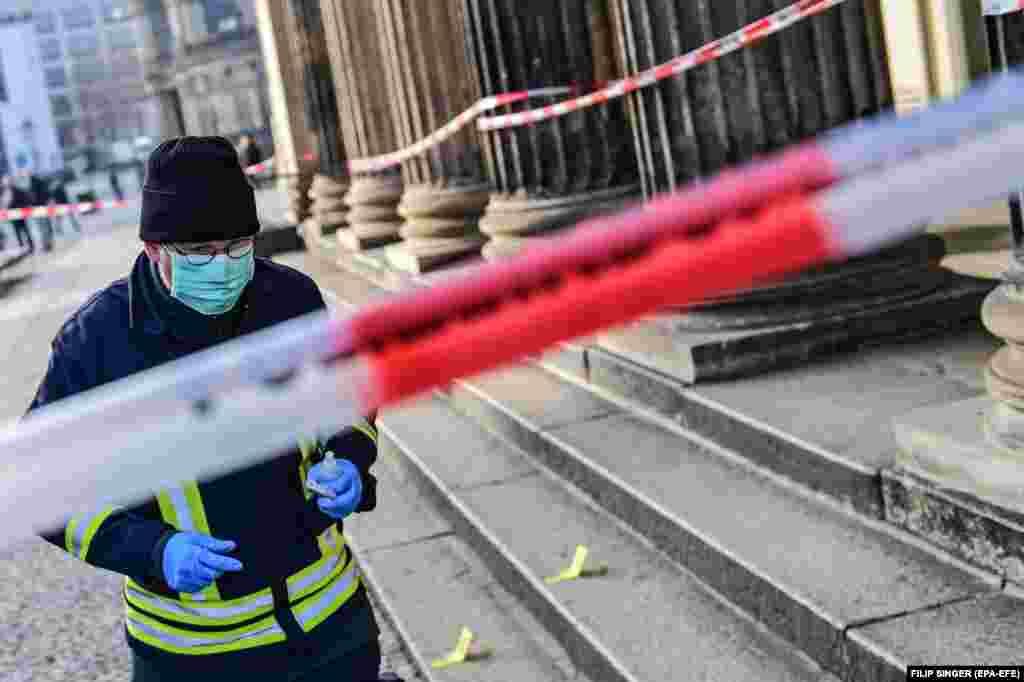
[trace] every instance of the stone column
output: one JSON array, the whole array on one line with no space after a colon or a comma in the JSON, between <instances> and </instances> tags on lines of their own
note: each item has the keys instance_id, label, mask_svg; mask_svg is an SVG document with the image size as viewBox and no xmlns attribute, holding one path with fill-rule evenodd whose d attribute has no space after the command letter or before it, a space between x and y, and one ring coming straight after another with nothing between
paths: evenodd
<instances>
[{"instance_id":1,"label":"stone column","mask_svg":"<svg viewBox=\"0 0 1024 682\"><path fill-rule=\"evenodd\" d=\"M378 12L381 4L346 0L322 0L321 6L333 79L338 102L342 137L346 151L351 158L369 157L394 151L398 146L387 82L388 69L379 32ZM349 209L348 217L349 229L338 231L340 245L352 250L362 250L398 241L401 221L396 208L402 195L402 178L397 170L383 172L359 174L351 178L351 186L343 198Z\"/></svg>"},{"instance_id":2,"label":"stone column","mask_svg":"<svg viewBox=\"0 0 1024 682\"><path fill-rule=\"evenodd\" d=\"M871 0L853 0L785 29L781 34L628 96L635 123L635 144L645 196L675 190L765 153L775 151L852 120L878 113L893 102L877 4ZM986 289L972 280L958 279L937 267L944 250L941 238L924 235L872 257L811 270L780 284L739 292L603 336L602 345L690 382L739 376L891 336L942 328L973 315ZM788 0L616 0L613 13L628 70L644 70L699 47L791 4Z\"/></svg>"},{"instance_id":3,"label":"stone column","mask_svg":"<svg viewBox=\"0 0 1024 682\"><path fill-rule=\"evenodd\" d=\"M302 155L310 154L314 158L301 160L305 172L289 180L291 197L298 203L309 201L310 218L303 224L303 235L308 248L318 249L321 236L331 235L346 226L346 209L341 199L349 188L344 147L342 140L324 22L319 4L314 0L288 0L290 11L288 15L288 40L291 46L291 59L294 66L295 89L300 92L305 131Z\"/></svg>"},{"instance_id":4,"label":"stone column","mask_svg":"<svg viewBox=\"0 0 1024 682\"><path fill-rule=\"evenodd\" d=\"M581 209L618 206L638 193L637 167L622 101L615 101L535 125L483 134L488 171L496 188L479 226L491 239L482 252L489 259L516 252L532 239L546 236L538 231L547 219ZM465 17L470 53L484 95L535 88L576 84L582 91L597 81L620 75L615 67L606 0L465 0ZM510 111L542 106L556 100L535 100L506 108Z\"/></svg>"},{"instance_id":5,"label":"stone column","mask_svg":"<svg viewBox=\"0 0 1024 682\"><path fill-rule=\"evenodd\" d=\"M406 147L438 129L480 99L461 38L464 26L461 0L380 0L378 17L399 147ZM398 211L406 221L399 232L404 241L388 250L389 261L397 268L420 273L479 252L485 240L476 227L490 196L475 128L471 125L426 153L401 165L405 188Z\"/></svg>"},{"instance_id":6,"label":"stone column","mask_svg":"<svg viewBox=\"0 0 1024 682\"><path fill-rule=\"evenodd\" d=\"M301 73L292 53L293 32L289 25L289 9L287 0L256 0L256 16L266 71L267 86L270 96L271 125L274 141L274 172L282 177L278 180L279 191L287 192L289 197L287 221L298 226L308 218L310 201L307 195L312 177L311 163L303 158L312 134L306 123Z\"/></svg>"},{"instance_id":7,"label":"stone column","mask_svg":"<svg viewBox=\"0 0 1024 682\"><path fill-rule=\"evenodd\" d=\"M988 423L990 437L998 446L1015 451L1021 455L1024 467L1024 210L1024 193L1018 192L1009 199L1011 243L1008 268L1003 275L1004 283L986 298L982 311L983 322L988 330L1007 344L992 357L985 369L986 386L992 399L996 402ZM993 69L999 71L1024 64L1024 13L1016 12L986 19Z\"/></svg>"}]
</instances>

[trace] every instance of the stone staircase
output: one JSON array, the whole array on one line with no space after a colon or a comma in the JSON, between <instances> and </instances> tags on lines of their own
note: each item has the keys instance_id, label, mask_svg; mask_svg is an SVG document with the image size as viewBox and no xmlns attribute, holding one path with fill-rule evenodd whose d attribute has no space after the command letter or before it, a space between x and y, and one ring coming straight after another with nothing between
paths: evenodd
<instances>
[{"instance_id":1,"label":"stone staircase","mask_svg":"<svg viewBox=\"0 0 1024 682\"><path fill-rule=\"evenodd\" d=\"M379 504L376 512L347 523L346 530L375 595L425 680L470 680L904 680L907 664L1024 664L1024 611L1011 575L996 559L1014 550L1015 518L960 496L947 495L892 467L891 416L924 403L969 397L982 391L950 358L983 356L992 343L970 328L948 339L915 340L753 379L694 388L603 348L599 339L560 350L526 364L463 382L380 416ZM344 256L322 251L280 258L311 275L336 305L360 305L393 290L429 281L396 274L367 256ZM463 626L471 628L491 656L443 669L430 668L430 661L447 654ZM545 579L568 567L578 544L588 547L590 567L607 566L605 574L550 584ZM920 521L922 511L953 520L936 536Z\"/></svg>"}]
</instances>

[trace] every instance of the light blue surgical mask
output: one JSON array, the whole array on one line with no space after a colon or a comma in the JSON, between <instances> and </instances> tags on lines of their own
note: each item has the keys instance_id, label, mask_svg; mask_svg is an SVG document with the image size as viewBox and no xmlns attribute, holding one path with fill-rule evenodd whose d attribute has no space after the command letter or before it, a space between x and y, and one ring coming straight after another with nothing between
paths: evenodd
<instances>
[{"instance_id":1,"label":"light blue surgical mask","mask_svg":"<svg viewBox=\"0 0 1024 682\"><path fill-rule=\"evenodd\" d=\"M171 296L200 313L211 316L226 313L236 305L246 286L253 278L255 265L252 251L241 258L233 258L225 254L217 255L209 262L201 265L191 264L186 256L167 249L171 259Z\"/></svg>"}]
</instances>

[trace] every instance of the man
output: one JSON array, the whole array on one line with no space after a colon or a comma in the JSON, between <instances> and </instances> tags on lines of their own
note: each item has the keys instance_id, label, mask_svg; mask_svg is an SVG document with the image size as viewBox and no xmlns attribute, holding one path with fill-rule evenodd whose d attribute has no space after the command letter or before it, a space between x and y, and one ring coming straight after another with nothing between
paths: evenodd
<instances>
[{"instance_id":1,"label":"man","mask_svg":"<svg viewBox=\"0 0 1024 682\"><path fill-rule=\"evenodd\" d=\"M112 166L109 169L109 181L113 195L119 201L123 200L123 192L120 183L119 175L118 175L116 167Z\"/></svg>"},{"instance_id":2,"label":"man","mask_svg":"<svg viewBox=\"0 0 1024 682\"><path fill-rule=\"evenodd\" d=\"M246 134L240 137L238 151L242 167L245 168L261 163L263 159L261 151L255 143L251 135Z\"/></svg>"},{"instance_id":3,"label":"man","mask_svg":"<svg viewBox=\"0 0 1024 682\"><path fill-rule=\"evenodd\" d=\"M376 433L370 422L363 420L323 443L304 441L301 447L260 464L211 481L189 481L157 492L154 498L131 508L104 507L73 516L65 528L44 537L89 564L125 575L126 631L133 654L135 682L247 680L261 682L341 680L360 682L377 679L380 657L377 624L341 532L341 518L375 508L376 480L369 470L376 457ZM140 234L145 246L130 275L96 294L66 322L53 341L49 369L29 410L325 306L314 282L297 271L253 256L253 238L259 229L253 192L228 141L218 137L186 137L165 141L151 153L143 189ZM329 489L324 497L309 492L310 482ZM333 451L338 460L322 461Z\"/></svg>"},{"instance_id":4,"label":"man","mask_svg":"<svg viewBox=\"0 0 1024 682\"><path fill-rule=\"evenodd\" d=\"M71 203L67 192L67 178L65 170L55 173L50 186L51 205L68 205ZM62 224L65 216L76 232L81 233L81 226L76 213L70 210L63 217L57 216L53 219L58 233L62 233Z\"/></svg>"},{"instance_id":5,"label":"man","mask_svg":"<svg viewBox=\"0 0 1024 682\"><path fill-rule=\"evenodd\" d=\"M0 183L0 207L7 209L27 208L32 205L31 198L27 192L17 186L11 175L4 175ZM19 247L28 249L29 254L34 252L34 243L26 220L22 218L10 220L14 228Z\"/></svg>"},{"instance_id":6,"label":"man","mask_svg":"<svg viewBox=\"0 0 1024 682\"><path fill-rule=\"evenodd\" d=\"M28 173L27 178L32 205L37 206L47 206L50 198L48 183L35 173ZM54 244L54 228L51 219L47 216L36 218L37 225L44 251L52 251Z\"/></svg>"}]
</instances>

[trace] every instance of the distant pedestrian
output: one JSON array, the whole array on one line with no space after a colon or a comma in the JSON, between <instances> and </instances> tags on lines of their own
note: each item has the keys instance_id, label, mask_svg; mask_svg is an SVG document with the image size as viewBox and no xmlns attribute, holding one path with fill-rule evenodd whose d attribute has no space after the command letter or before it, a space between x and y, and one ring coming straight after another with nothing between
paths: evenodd
<instances>
[{"instance_id":1,"label":"distant pedestrian","mask_svg":"<svg viewBox=\"0 0 1024 682\"><path fill-rule=\"evenodd\" d=\"M71 203L67 194L66 181L66 177L65 172L61 171L55 174L51 182L51 205L68 205ZM72 211L69 205L68 211L65 216L58 216L53 219L58 233L62 232L62 223L66 217L76 232L81 233L81 226L76 213Z\"/></svg>"},{"instance_id":2,"label":"distant pedestrian","mask_svg":"<svg viewBox=\"0 0 1024 682\"><path fill-rule=\"evenodd\" d=\"M111 166L110 170L109 181L115 198L119 201L123 200L123 193L118 175L115 167Z\"/></svg>"},{"instance_id":3,"label":"distant pedestrian","mask_svg":"<svg viewBox=\"0 0 1024 682\"><path fill-rule=\"evenodd\" d=\"M10 209L25 208L31 205L31 196L24 190L16 186L13 179L10 175L4 175L0 181L0 206L5 210ZM14 228L20 248L28 248L29 254L35 251L32 237L25 219L12 219L10 221Z\"/></svg>"},{"instance_id":4,"label":"distant pedestrian","mask_svg":"<svg viewBox=\"0 0 1024 682\"><path fill-rule=\"evenodd\" d=\"M239 139L238 154L243 168L247 168L263 162L263 157L262 152L256 144L252 136L246 134Z\"/></svg>"},{"instance_id":5,"label":"distant pedestrian","mask_svg":"<svg viewBox=\"0 0 1024 682\"><path fill-rule=\"evenodd\" d=\"M29 176L29 189L31 196L32 205L37 206L48 206L50 198L49 184L38 175L32 172ZM53 249L54 237L54 228L51 219L46 216L35 219L39 231L43 242L43 251L50 251Z\"/></svg>"}]
</instances>

